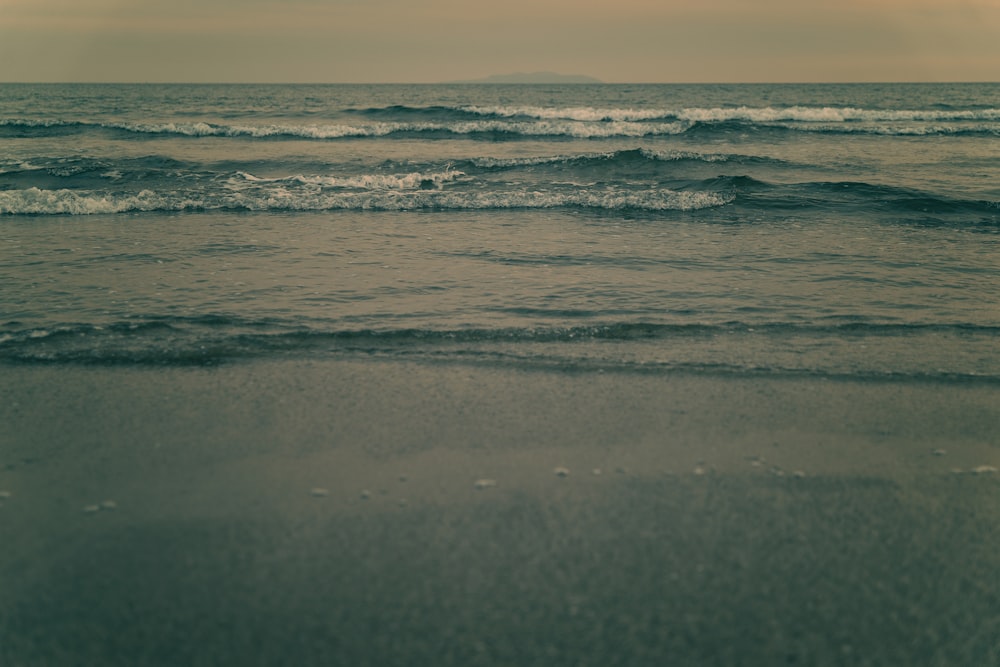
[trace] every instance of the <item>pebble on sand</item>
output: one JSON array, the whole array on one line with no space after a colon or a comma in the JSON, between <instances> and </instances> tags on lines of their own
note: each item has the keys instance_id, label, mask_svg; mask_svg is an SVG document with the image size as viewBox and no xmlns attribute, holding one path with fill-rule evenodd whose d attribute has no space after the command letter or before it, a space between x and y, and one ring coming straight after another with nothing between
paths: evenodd
<instances>
[{"instance_id":1,"label":"pebble on sand","mask_svg":"<svg viewBox=\"0 0 1000 667\"><path fill-rule=\"evenodd\" d=\"M365 500L369 499L371 495L370 491L366 490L363 490L360 495L361 499Z\"/></svg>"},{"instance_id":2,"label":"pebble on sand","mask_svg":"<svg viewBox=\"0 0 1000 667\"><path fill-rule=\"evenodd\" d=\"M553 471L556 476L564 478L569 476L570 472L567 468L563 467L556 467Z\"/></svg>"},{"instance_id":3,"label":"pebble on sand","mask_svg":"<svg viewBox=\"0 0 1000 667\"><path fill-rule=\"evenodd\" d=\"M82 512L88 514L92 514L104 511L114 511L118 509L117 503L113 500L108 499L98 503L87 505L82 508Z\"/></svg>"},{"instance_id":4,"label":"pebble on sand","mask_svg":"<svg viewBox=\"0 0 1000 667\"><path fill-rule=\"evenodd\" d=\"M12 497L12 493L10 491L4 490L0 490L0 500L4 500L9 499Z\"/></svg>"},{"instance_id":5,"label":"pebble on sand","mask_svg":"<svg viewBox=\"0 0 1000 667\"><path fill-rule=\"evenodd\" d=\"M480 479L474 482L474 488L477 490L483 490L488 488L497 487L497 481L493 479Z\"/></svg>"},{"instance_id":6,"label":"pebble on sand","mask_svg":"<svg viewBox=\"0 0 1000 667\"><path fill-rule=\"evenodd\" d=\"M309 492L311 496L316 497L325 497L329 495L328 489L322 488L316 487L318 488L312 488Z\"/></svg>"},{"instance_id":7,"label":"pebble on sand","mask_svg":"<svg viewBox=\"0 0 1000 667\"><path fill-rule=\"evenodd\" d=\"M602 469L600 468L594 468L592 472L593 475L598 476L602 475Z\"/></svg>"},{"instance_id":8,"label":"pebble on sand","mask_svg":"<svg viewBox=\"0 0 1000 667\"><path fill-rule=\"evenodd\" d=\"M946 454L946 450L942 449L936 449L931 452L934 456L940 457L945 455Z\"/></svg>"}]
</instances>

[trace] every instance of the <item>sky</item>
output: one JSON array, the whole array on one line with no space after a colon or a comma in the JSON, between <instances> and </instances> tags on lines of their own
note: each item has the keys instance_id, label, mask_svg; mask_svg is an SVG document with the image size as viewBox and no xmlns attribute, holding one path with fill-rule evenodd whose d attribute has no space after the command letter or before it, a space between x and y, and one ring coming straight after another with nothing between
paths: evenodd
<instances>
[{"instance_id":1,"label":"sky","mask_svg":"<svg viewBox=\"0 0 1000 667\"><path fill-rule=\"evenodd\" d=\"M592 76L607 82L825 82L876 81L1000 81L1000 0L504 0L496 2L447 0L0 0L0 81L189 82L440 82L516 72L551 71Z\"/></svg>"}]
</instances>

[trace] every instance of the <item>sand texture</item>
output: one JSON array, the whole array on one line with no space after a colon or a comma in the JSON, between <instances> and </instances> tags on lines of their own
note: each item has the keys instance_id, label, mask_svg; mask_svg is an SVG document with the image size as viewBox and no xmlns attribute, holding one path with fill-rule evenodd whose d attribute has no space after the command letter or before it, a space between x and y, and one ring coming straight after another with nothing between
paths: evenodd
<instances>
[{"instance_id":1,"label":"sand texture","mask_svg":"<svg viewBox=\"0 0 1000 667\"><path fill-rule=\"evenodd\" d=\"M997 418L1000 388L987 384L882 383L533 371L445 364L329 360L258 362L206 368L4 366L0 408L0 665L19 667L82 665L908 665L1000 665L1000 446Z\"/></svg>"}]
</instances>

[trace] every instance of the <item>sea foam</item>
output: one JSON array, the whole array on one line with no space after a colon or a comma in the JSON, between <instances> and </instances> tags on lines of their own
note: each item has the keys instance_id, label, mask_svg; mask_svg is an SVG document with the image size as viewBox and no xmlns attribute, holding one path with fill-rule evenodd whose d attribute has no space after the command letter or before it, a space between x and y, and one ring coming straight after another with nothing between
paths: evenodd
<instances>
[{"instance_id":1,"label":"sea foam","mask_svg":"<svg viewBox=\"0 0 1000 667\"><path fill-rule=\"evenodd\" d=\"M557 192L519 190L494 192L452 192L432 190L386 190L365 192L295 191L279 186L200 195L185 193L161 194L146 190L133 195L95 193L83 191L30 189L0 192L0 214L67 215L83 215L154 211L213 210L288 211L361 210L459 210L577 208L612 210L689 211L725 205L734 200L734 195L711 192L675 191L660 188L641 191L596 190Z\"/></svg>"},{"instance_id":2,"label":"sea foam","mask_svg":"<svg viewBox=\"0 0 1000 667\"><path fill-rule=\"evenodd\" d=\"M335 188L381 190L403 190L430 187L439 187L446 183L455 181L465 176L463 172L455 170L447 170L442 172L430 173L415 172L404 174L365 174L354 176L297 175L272 178L259 177L243 171L237 172L236 179L254 183L294 183ZM235 185L235 181L231 179L230 183Z\"/></svg>"}]
</instances>

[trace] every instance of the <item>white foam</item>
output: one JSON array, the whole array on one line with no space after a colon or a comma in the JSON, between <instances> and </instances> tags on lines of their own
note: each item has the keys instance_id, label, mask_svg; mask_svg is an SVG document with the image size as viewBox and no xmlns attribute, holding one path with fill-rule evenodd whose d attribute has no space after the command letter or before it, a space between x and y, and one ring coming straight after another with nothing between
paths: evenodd
<instances>
[{"instance_id":1,"label":"white foam","mask_svg":"<svg viewBox=\"0 0 1000 667\"><path fill-rule=\"evenodd\" d=\"M260 138L285 136L312 139L329 139L359 137L373 137L384 136L405 128L409 124L391 123L378 123L365 126L339 125L218 125L201 122L193 123L172 123L110 123L101 125L105 127L139 133L156 134L170 134L193 137L209 137L213 136L234 138L241 137Z\"/></svg>"},{"instance_id":2,"label":"white foam","mask_svg":"<svg viewBox=\"0 0 1000 667\"><path fill-rule=\"evenodd\" d=\"M614 153L609 153L574 155L542 156L533 157L503 158L490 157L476 158L471 161L475 166L482 168L505 168L564 163L576 159L596 159L613 157Z\"/></svg>"},{"instance_id":3,"label":"white foam","mask_svg":"<svg viewBox=\"0 0 1000 667\"><path fill-rule=\"evenodd\" d=\"M853 107L815 107L798 105L789 107L718 107L670 109L666 108L654 109L574 107L555 108L531 106L460 106L461 111L487 116L507 118L520 117L553 120L560 119L591 122L624 121L640 122L644 121L674 119L708 122L735 120L758 122L788 121L811 122L878 121L929 121L944 122L951 121L1000 120L1000 108L969 110L907 109L902 110L857 108Z\"/></svg>"},{"instance_id":4,"label":"white foam","mask_svg":"<svg viewBox=\"0 0 1000 667\"><path fill-rule=\"evenodd\" d=\"M725 162L730 161L731 157L723 154L708 154L685 151L672 150L668 151L660 151L642 148L640 152L647 158L666 162L686 160L706 162L710 163Z\"/></svg>"},{"instance_id":5,"label":"white foam","mask_svg":"<svg viewBox=\"0 0 1000 667\"><path fill-rule=\"evenodd\" d=\"M418 172L394 175L378 174L366 174L344 177L316 175L298 175L274 178L262 178L246 172L237 172L237 176L242 180L257 183L280 183L284 182L323 186L323 187L380 190L399 190L414 189L431 185L439 187L446 183L455 181L465 176L463 172L455 170L428 173Z\"/></svg>"},{"instance_id":6,"label":"white foam","mask_svg":"<svg viewBox=\"0 0 1000 667\"><path fill-rule=\"evenodd\" d=\"M78 215L125 212L132 211L175 210L177 206L151 191L145 190L135 195L123 196L103 194L83 193L67 189L55 190L44 190L34 187L23 190L0 191L0 214L63 214Z\"/></svg>"},{"instance_id":7,"label":"white foam","mask_svg":"<svg viewBox=\"0 0 1000 667\"><path fill-rule=\"evenodd\" d=\"M69 121L57 120L33 119L14 119L0 119L0 126L44 127L42 128L55 127L60 127L75 124Z\"/></svg>"},{"instance_id":8,"label":"white foam","mask_svg":"<svg viewBox=\"0 0 1000 667\"><path fill-rule=\"evenodd\" d=\"M138 133L169 134L194 137L248 137L252 138L285 137L312 139L368 138L408 132L443 132L462 135L485 133L517 134L528 136L567 136L577 138L636 137L681 134L691 127L691 122L679 121L660 123L643 123L620 121L601 123L591 123L572 120L539 120L533 121L510 121L500 120L466 121L443 123L428 122L414 123L383 122L360 125L266 125L262 126L216 125L205 123L113 123L104 126Z\"/></svg>"},{"instance_id":9,"label":"white foam","mask_svg":"<svg viewBox=\"0 0 1000 667\"><path fill-rule=\"evenodd\" d=\"M733 202L734 194L656 189L642 191L594 190L562 192L556 191L456 192L437 190L404 190L392 189L349 192L291 189L276 183L258 188L239 189L211 195L161 194L146 190L134 195L115 195L66 190L41 190L37 188L0 192L0 214L58 214L81 215L118 213L136 211L231 210L267 211L272 210L305 211L340 210L406 210L437 209L446 210L531 209L574 207L609 210L688 211L720 206Z\"/></svg>"},{"instance_id":10,"label":"white foam","mask_svg":"<svg viewBox=\"0 0 1000 667\"><path fill-rule=\"evenodd\" d=\"M44 167L36 165L28 161L16 160L2 160L0 163L0 174L13 173L29 171L37 171L45 168Z\"/></svg>"},{"instance_id":11,"label":"white foam","mask_svg":"<svg viewBox=\"0 0 1000 667\"><path fill-rule=\"evenodd\" d=\"M720 122L734 120L754 122L775 122L779 121L840 123L854 121L876 122L881 121L905 122L920 121L945 122L950 121L1000 120L1000 109L967 110L961 111L937 110L884 110L847 107L818 107L796 106L782 108L741 106L730 108L684 108L673 114L676 118L700 122Z\"/></svg>"},{"instance_id":12,"label":"white foam","mask_svg":"<svg viewBox=\"0 0 1000 667\"><path fill-rule=\"evenodd\" d=\"M381 137L397 133L435 131L462 134L499 132L535 136L568 136L577 138L632 137L679 134L685 132L695 123L738 121L758 123L834 124L857 123L955 123L968 124L978 121L977 125L956 130L951 125L886 130L885 134L945 134L957 131L992 132L997 129L992 124L1000 119L1000 108L952 110L942 109L869 109L843 106L736 107L641 108L554 107L494 105L490 106L464 106L456 108L466 113L482 116L482 120L424 122L362 122L351 124L296 124L234 125L205 122L114 122L72 121L56 119L0 119L0 126L17 126L32 128L84 126L123 130L129 132L197 137L288 137L320 140L325 139Z\"/></svg>"},{"instance_id":13,"label":"white foam","mask_svg":"<svg viewBox=\"0 0 1000 667\"><path fill-rule=\"evenodd\" d=\"M942 136L964 134L989 134L1000 136L1000 126L987 124L954 124L950 125L932 124L920 124L916 125L901 123L894 124L880 123L860 123L856 124L844 123L803 123L805 124L777 122L773 126L792 130L821 133L826 132L849 134L861 134L895 136Z\"/></svg>"},{"instance_id":14,"label":"white foam","mask_svg":"<svg viewBox=\"0 0 1000 667\"><path fill-rule=\"evenodd\" d=\"M461 111L485 116L502 117L523 117L547 120L569 120L591 122L618 121L645 121L662 119L671 115L669 111L654 109L627 109L580 107L553 108L533 106L467 106L459 107Z\"/></svg>"},{"instance_id":15,"label":"white foam","mask_svg":"<svg viewBox=\"0 0 1000 667\"><path fill-rule=\"evenodd\" d=\"M565 163L577 160L605 160L614 159L626 151L608 151L610 152L588 153L569 155L541 156L510 158L504 158L486 157L473 159L472 163L476 166L482 168L510 168L515 167ZM687 160L713 163L730 161L730 156L719 154L706 154L689 151L670 150L663 151L640 148L638 151L640 155L649 160L668 162Z\"/></svg>"},{"instance_id":16,"label":"white foam","mask_svg":"<svg viewBox=\"0 0 1000 667\"><path fill-rule=\"evenodd\" d=\"M469 194L447 193L435 199L428 207L436 205L459 209L504 209L521 208L532 209L574 207L613 210L633 209L652 211L662 211L673 210L688 211L720 206L730 203L736 197L719 193L686 191L681 192L664 189L655 189L641 192L593 191L576 191L567 193L530 191Z\"/></svg>"}]
</instances>

